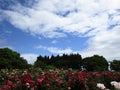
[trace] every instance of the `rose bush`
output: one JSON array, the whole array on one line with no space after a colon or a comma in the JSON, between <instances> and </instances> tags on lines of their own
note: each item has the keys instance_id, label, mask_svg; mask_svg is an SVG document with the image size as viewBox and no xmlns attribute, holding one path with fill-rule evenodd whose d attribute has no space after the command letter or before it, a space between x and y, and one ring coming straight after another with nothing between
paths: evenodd
<instances>
[{"instance_id":1,"label":"rose bush","mask_svg":"<svg viewBox=\"0 0 120 90\"><path fill-rule=\"evenodd\" d=\"M66 70L62 69L57 69L45 71L39 68L38 69L22 70L15 69L13 70L2 69L0 72L0 90L109 90L120 90L120 73L112 72L108 71L100 72L95 72L79 71L70 69Z\"/></svg>"}]
</instances>

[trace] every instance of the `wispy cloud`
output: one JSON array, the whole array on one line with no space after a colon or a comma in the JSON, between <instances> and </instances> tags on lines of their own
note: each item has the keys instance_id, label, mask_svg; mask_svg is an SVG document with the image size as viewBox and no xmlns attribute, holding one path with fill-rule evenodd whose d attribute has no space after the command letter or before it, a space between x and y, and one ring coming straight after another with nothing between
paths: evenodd
<instances>
[{"instance_id":1,"label":"wispy cloud","mask_svg":"<svg viewBox=\"0 0 120 90\"><path fill-rule=\"evenodd\" d=\"M82 51L79 52L82 54L85 58L85 56L89 56L95 54L97 54L105 56L107 59L107 60L120 59L120 49L119 51L120 45L120 40L119 42L120 38L120 35L119 37L120 31L120 26L115 27L112 31L104 31L96 34L95 37L93 37L88 41L89 47L86 49Z\"/></svg>"},{"instance_id":2,"label":"wispy cloud","mask_svg":"<svg viewBox=\"0 0 120 90\"><path fill-rule=\"evenodd\" d=\"M2 39L0 39L0 45L2 45L6 43L6 41Z\"/></svg>"},{"instance_id":3,"label":"wispy cloud","mask_svg":"<svg viewBox=\"0 0 120 90\"><path fill-rule=\"evenodd\" d=\"M100 54L106 56L107 58L116 57L120 56L120 50L119 52L120 44L120 36L119 38L120 30L120 0L36 0L37 4L32 2L32 6L28 8L27 3L24 5L18 3L15 5L9 6L10 9L5 10L1 8L0 12L2 12L2 17L4 16L11 24L20 29L33 35L42 36L48 38L57 38L66 37L68 33L69 34L75 35L78 37L88 37L88 48L82 51L77 50L83 55ZM74 52L74 51L69 48L65 49L62 49L54 47L47 47L41 46L38 48L43 48L43 49L53 53Z\"/></svg>"},{"instance_id":4,"label":"wispy cloud","mask_svg":"<svg viewBox=\"0 0 120 90\"><path fill-rule=\"evenodd\" d=\"M19 28L24 31L27 32L37 35L41 35L45 37L52 38L60 37L64 37L66 36L65 32L68 33L76 33L74 34L79 35L90 36L96 34L96 32L103 30L107 30L111 23L113 24L118 23L118 22L120 19L119 15L119 11L117 11L120 7L119 5L120 1L118 0L97 0L99 1L93 0L90 1L86 0L73 0L75 1L69 0L56 0L41 0L36 3L33 3L33 6L29 8L29 7L24 6L19 3L18 3L14 6L10 6L11 10L2 10L2 13L7 17L8 21L16 27ZM113 18L109 19L109 17L111 14ZM87 32L90 30L91 30L91 32Z\"/></svg>"},{"instance_id":5,"label":"wispy cloud","mask_svg":"<svg viewBox=\"0 0 120 90\"><path fill-rule=\"evenodd\" d=\"M7 47L11 49L13 49L15 48L9 45L8 44L6 40L4 39L0 39L0 48L7 48Z\"/></svg>"},{"instance_id":6,"label":"wispy cloud","mask_svg":"<svg viewBox=\"0 0 120 90\"><path fill-rule=\"evenodd\" d=\"M54 40L50 43L55 44L59 41L55 40Z\"/></svg>"},{"instance_id":7,"label":"wispy cloud","mask_svg":"<svg viewBox=\"0 0 120 90\"><path fill-rule=\"evenodd\" d=\"M22 57L28 61L28 63L32 64L37 60L38 54L30 53L24 53L26 54L21 54L21 58Z\"/></svg>"},{"instance_id":8,"label":"wispy cloud","mask_svg":"<svg viewBox=\"0 0 120 90\"><path fill-rule=\"evenodd\" d=\"M55 47L49 47L40 45L35 48L40 49L46 50L53 54L61 54L65 53L69 54L73 52L71 48L67 48L63 49Z\"/></svg>"}]
</instances>

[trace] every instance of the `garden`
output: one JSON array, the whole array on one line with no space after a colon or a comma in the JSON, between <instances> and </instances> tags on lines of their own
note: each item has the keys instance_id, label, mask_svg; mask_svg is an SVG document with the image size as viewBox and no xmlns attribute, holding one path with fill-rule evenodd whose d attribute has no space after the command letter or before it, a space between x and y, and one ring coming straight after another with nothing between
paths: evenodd
<instances>
[{"instance_id":1,"label":"garden","mask_svg":"<svg viewBox=\"0 0 120 90\"><path fill-rule=\"evenodd\" d=\"M0 74L0 90L120 90L120 73L107 71L98 72L94 72L82 71L74 70L71 68L64 70L66 69L60 69L54 68L56 69L45 70L45 71L40 68L32 68L23 70L15 69L10 70L6 69L1 69Z\"/></svg>"},{"instance_id":2,"label":"garden","mask_svg":"<svg viewBox=\"0 0 120 90\"><path fill-rule=\"evenodd\" d=\"M114 60L110 62L107 61L103 56L95 55L94 55L90 57L82 58L80 54L66 54L54 56L38 56L34 64L28 64L27 60L24 59L19 53L8 48L1 48L0 51L0 90L120 90L120 60Z\"/></svg>"}]
</instances>

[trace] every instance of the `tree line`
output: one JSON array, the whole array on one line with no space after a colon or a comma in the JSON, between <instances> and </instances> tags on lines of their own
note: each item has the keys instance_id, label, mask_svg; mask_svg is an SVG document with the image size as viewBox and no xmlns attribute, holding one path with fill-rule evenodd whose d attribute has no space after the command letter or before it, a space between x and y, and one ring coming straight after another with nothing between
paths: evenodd
<instances>
[{"instance_id":1,"label":"tree line","mask_svg":"<svg viewBox=\"0 0 120 90\"><path fill-rule=\"evenodd\" d=\"M55 55L49 56L43 56L39 55L34 63L34 65L32 65L28 64L27 60L25 60L22 56L21 58L19 53L8 48L0 48L0 69L6 68L11 69L9 68L13 69L15 68L19 69L23 69L30 68L31 66L36 68L38 67L43 69L48 68L61 68L66 69L70 68L75 69L91 71L99 71L108 70L110 68L112 70L116 71L120 71L120 60L115 60L108 62L103 56L95 55L94 55L90 57L81 58L83 57L78 53L76 54L67 54L59 55L53 56Z\"/></svg>"},{"instance_id":2,"label":"tree line","mask_svg":"<svg viewBox=\"0 0 120 90\"><path fill-rule=\"evenodd\" d=\"M65 69L69 68L82 70L93 71L99 71L108 70L108 63L106 59L102 56L96 55L89 57L83 58L83 60L80 54L64 54L60 56L59 55L55 56L52 55L50 58L47 56L43 56L45 57L41 56L41 55L37 57L37 59L34 64L34 67L38 67L47 68L45 67L51 65L56 67L59 68L63 68Z\"/></svg>"}]
</instances>

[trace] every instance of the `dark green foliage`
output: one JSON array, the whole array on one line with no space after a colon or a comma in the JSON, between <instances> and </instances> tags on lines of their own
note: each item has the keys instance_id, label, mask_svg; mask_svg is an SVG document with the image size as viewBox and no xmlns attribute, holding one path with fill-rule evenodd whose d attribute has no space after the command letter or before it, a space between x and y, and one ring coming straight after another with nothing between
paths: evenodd
<instances>
[{"instance_id":1,"label":"dark green foliage","mask_svg":"<svg viewBox=\"0 0 120 90\"><path fill-rule=\"evenodd\" d=\"M82 70L80 69L85 69L89 71L99 71L108 70L108 63L106 59L102 56L96 55L89 57L87 57L83 59L82 58L80 54L62 54L64 55L59 56L61 55L54 56L53 54L51 57L47 56L41 56L41 55L37 57L37 59L34 63L34 67L39 67L43 69L44 69L48 68L47 69L52 67L53 68L57 67L58 68L62 68L66 69L70 68L77 69ZM21 57L20 58L20 54L8 48L1 48L0 51L0 69L3 68L15 68L22 69L31 67L33 65L29 65L25 59ZM115 61L111 62L110 67L111 69L116 71L120 71L120 61L114 60Z\"/></svg>"},{"instance_id":2,"label":"dark green foliage","mask_svg":"<svg viewBox=\"0 0 120 90\"><path fill-rule=\"evenodd\" d=\"M86 70L91 71L99 71L108 70L108 63L106 59L102 56L96 55L95 55L91 57L87 57L83 59L83 66Z\"/></svg>"},{"instance_id":3,"label":"dark green foliage","mask_svg":"<svg viewBox=\"0 0 120 90\"><path fill-rule=\"evenodd\" d=\"M37 60L34 64L35 67L42 67L48 65L52 65L58 68L70 68L77 69L81 69L82 61L81 55L77 54L73 54L67 55L69 54L63 54L62 56L56 55L58 56L54 56L52 55L50 59L48 56L46 56L42 57L41 54L38 58L37 56Z\"/></svg>"},{"instance_id":4,"label":"dark green foliage","mask_svg":"<svg viewBox=\"0 0 120 90\"><path fill-rule=\"evenodd\" d=\"M39 67L43 69L46 67L46 63L42 61L38 61L34 63L34 67L37 68L35 67Z\"/></svg>"},{"instance_id":5,"label":"dark green foliage","mask_svg":"<svg viewBox=\"0 0 120 90\"><path fill-rule=\"evenodd\" d=\"M28 64L26 60L21 57L20 58L20 54L8 48L1 48L0 51L0 69L3 68L9 68L7 69L14 68L19 68L20 69L27 68Z\"/></svg>"},{"instance_id":6,"label":"dark green foliage","mask_svg":"<svg viewBox=\"0 0 120 90\"><path fill-rule=\"evenodd\" d=\"M120 60L114 60L110 62L110 66L111 70L118 71L120 71Z\"/></svg>"}]
</instances>

